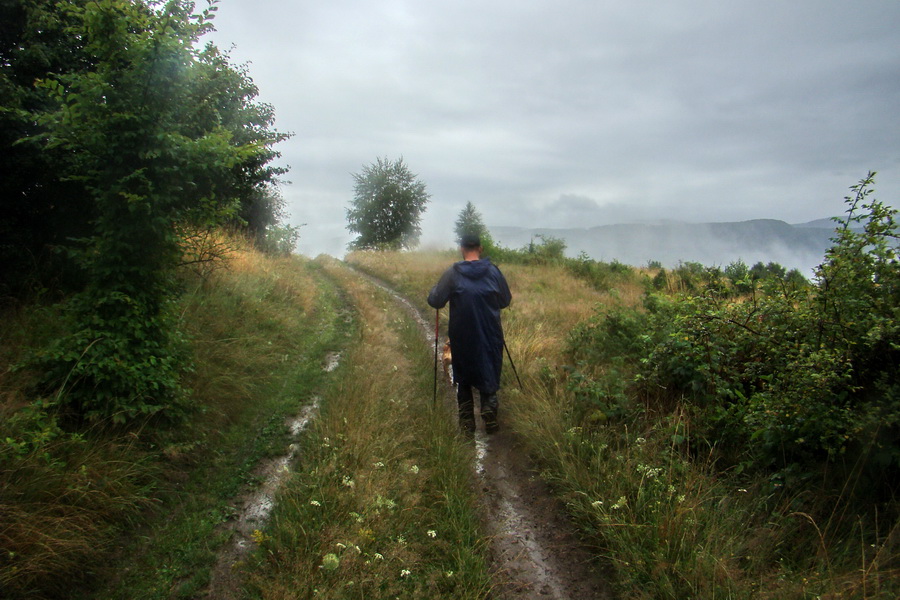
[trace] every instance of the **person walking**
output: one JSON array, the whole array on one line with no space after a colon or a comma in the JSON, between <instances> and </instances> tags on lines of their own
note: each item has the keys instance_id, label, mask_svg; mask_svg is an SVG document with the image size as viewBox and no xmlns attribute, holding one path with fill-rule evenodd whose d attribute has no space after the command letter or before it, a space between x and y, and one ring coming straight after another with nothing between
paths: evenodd
<instances>
[{"instance_id":1,"label":"person walking","mask_svg":"<svg viewBox=\"0 0 900 600\"><path fill-rule=\"evenodd\" d=\"M428 304L436 309L443 308L450 301L449 334L454 379L457 384L457 395L460 427L469 432L475 432L475 421L473 388L479 391L482 417L486 432L493 433L499 429L498 416L499 401L497 396L500 386L504 341L500 311L510 305L512 297L508 284L500 270L487 258L480 258L483 250L479 236L466 234L460 238L460 251L463 259L447 269L428 295Z\"/></svg>"}]
</instances>

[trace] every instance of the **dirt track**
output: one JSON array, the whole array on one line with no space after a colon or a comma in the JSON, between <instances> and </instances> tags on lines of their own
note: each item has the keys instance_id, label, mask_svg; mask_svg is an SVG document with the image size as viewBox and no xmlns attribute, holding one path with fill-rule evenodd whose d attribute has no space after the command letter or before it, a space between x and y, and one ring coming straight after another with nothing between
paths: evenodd
<instances>
[{"instance_id":1,"label":"dirt track","mask_svg":"<svg viewBox=\"0 0 900 600\"><path fill-rule=\"evenodd\" d=\"M476 460L474 467L478 480L485 526L491 537L492 570L496 578L495 595L501 600L542 599L565 600L607 599L612 597L606 579L592 556L579 541L574 527L565 516L564 508L536 473L512 430L504 429L488 437L479 418L478 431L473 438ZM274 458L260 466L260 474L266 482L260 490L248 494L240 500L242 508L238 517L231 525L235 537L220 553L218 563L213 573L208 597L219 600L238 597L241 575L238 566L246 557L254 528L262 529L272 508L276 491L295 456L293 443L285 456ZM387 291L407 314L418 322L429 345L433 349L434 329L411 303L381 281L360 273L373 284ZM294 437L300 435L318 408L315 404L304 409L290 425ZM455 408L453 391L449 381L443 381L441 387L445 401ZM339 357L329 357L324 368L333 369Z\"/></svg>"},{"instance_id":2,"label":"dirt track","mask_svg":"<svg viewBox=\"0 0 900 600\"><path fill-rule=\"evenodd\" d=\"M590 552L579 542L575 528L565 515L564 508L536 473L527 455L518 443L514 432L506 429L489 436L483 433L484 429L480 419L474 441L476 448L476 463L474 467L479 478L485 525L491 535L492 567L497 579L497 596L505 600L533 599L579 600L612 598L607 581ZM381 281L365 276L372 282L390 293L409 315L419 323L430 348L434 343L434 329L411 303ZM443 386L447 402L455 406L454 395L448 380Z\"/></svg>"}]
</instances>

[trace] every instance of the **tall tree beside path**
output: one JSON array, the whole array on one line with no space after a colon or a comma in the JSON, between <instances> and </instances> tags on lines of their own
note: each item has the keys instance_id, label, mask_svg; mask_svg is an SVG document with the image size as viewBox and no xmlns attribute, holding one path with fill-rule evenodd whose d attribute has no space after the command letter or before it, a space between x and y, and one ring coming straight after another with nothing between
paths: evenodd
<instances>
[{"instance_id":1,"label":"tall tree beside path","mask_svg":"<svg viewBox=\"0 0 900 600\"><path fill-rule=\"evenodd\" d=\"M417 244L421 233L420 222L430 196L426 190L426 186L409 170L402 157L392 162L385 158L378 158L375 163L364 167L360 173L354 174L354 199L346 212L349 231L359 236L348 245L352 249L372 249L376 248L409 249Z\"/></svg>"},{"instance_id":2,"label":"tall tree beside path","mask_svg":"<svg viewBox=\"0 0 900 600\"><path fill-rule=\"evenodd\" d=\"M280 171L266 166L276 155L271 146L285 137L271 131L272 109L252 102L257 92L243 71L232 69L225 58L211 47L198 50L200 37L210 29L215 3L198 15L189 0L173 0L164 4L147 0L72 0L56 3L23 4L22 38L39 34L44 22L60 25L60 40L78 40L71 48L78 68L60 72L48 71L29 84L37 98L14 113L35 124L14 147L34 148L55 159L43 176L69 184L74 201L85 206L81 239L66 245L78 273L80 292L68 302L73 330L42 356L46 388L73 417L123 422L178 407L183 396L178 375L188 365L179 349L177 327L168 307L179 291L173 274L181 259L179 229L185 226L212 227L244 218L248 202L253 202ZM20 50L9 51L15 60ZM21 193L15 201L26 202Z\"/></svg>"}]
</instances>

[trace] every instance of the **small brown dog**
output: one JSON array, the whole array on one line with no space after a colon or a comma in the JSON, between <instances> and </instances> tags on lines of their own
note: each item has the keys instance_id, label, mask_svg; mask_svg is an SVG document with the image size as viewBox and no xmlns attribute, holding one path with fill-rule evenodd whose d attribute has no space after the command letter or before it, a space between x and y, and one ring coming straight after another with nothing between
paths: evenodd
<instances>
[{"instance_id":1,"label":"small brown dog","mask_svg":"<svg viewBox=\"0 0 900 600\"><path fill-rule=\"evenodd\" d=\"M452 360L451 348L449 339L447 339L443 347L442 356L442 363L445 376L450 382L452 385L453 381Z\"/></svg>"}]
</instances>

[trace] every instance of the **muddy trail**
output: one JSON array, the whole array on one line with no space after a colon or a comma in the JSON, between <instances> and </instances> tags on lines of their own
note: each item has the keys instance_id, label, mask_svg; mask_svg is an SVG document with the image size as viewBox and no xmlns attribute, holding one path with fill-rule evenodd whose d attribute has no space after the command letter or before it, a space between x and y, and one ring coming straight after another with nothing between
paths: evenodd
<instances>
[{"instance_id":1,"label":"muddy trail","mask_svg":"<svg viewBox=\"0 0 900 600\"><path fill-rule=\"evenodd\" d=\"M486 528L490 534L492 569L497 579L496 596L502 600L547 599L561 600L604 599L612 598L608 579L592 554L579 540L576 529L566 516L564 507L543 481L513 431L502 427L499 432L487 436L479 416L478 427L474 440L476 458L474 468L478 478ZM408 315L419 323L428 346L433 353L435 329L413 304L381 280L357 271L360 275L387 292ZM449 380L441 376L439 391L443 399L455 414L455 395Z\"/></svg>"},{"instance_id":2,"label":"muddy trail","mask_svg":"<svg viewBox=\"0 0 900 600\"><path fill-rule=\"evenodd\" d=\"M318 412L320 399L316 396L311 403L302 407L298 413L285 421L285 426L289 432L291 441L284 454L265 460L257 466L252 475L263 482L259 487L247 491L235 501L236 517L225 526L231 533L230 540L218 553L216 563L211 572L207 597L213 600L228 600L239 598L243 575L241 567L254 548L254 534L264 528L275 506L276 494L289 475L298 456L298 441ZM341 354L329 353L324 359L323 370L330 373L340 364Z\"/></svg>"},{"instance_id":3,"label":"muddy trail","mask_svg":"<svg viewBox=\"0 0 900 600\"><path fill-rule=\"evenodd\" d=\"M504 429L488 437L478 416L478 430L473 439L478 490L486 529L490 536L492 570L496 583L491 597L501 600L539 599L572 600L612 598L606 579L591 553L579 542L575 528L566 518L564 508L537 474L514 432ZM225 600L241 597L242 566L254 546L254 532L263 529L274 507L276 494L297 460L297 442L319 409L317 401L307 406L285 423L291 433L292 442L284 454L268 460L258 466L255 473L263 482L261 486L247 492L236 501L237 517L227 525L231 530L231 539L220 551L213 571L207 598ZM387 292L403 312L419 324L428 348L433 352L435 331L433 322L429 323L412 303L383 282L369 275L350 268L355 274ZM449 379L441 376L438 391L450 414L455 414L455 396ZM322 367L327 371L333 370L340 361L340 355L328 355Z\"/></svg>"}]
</instances>

